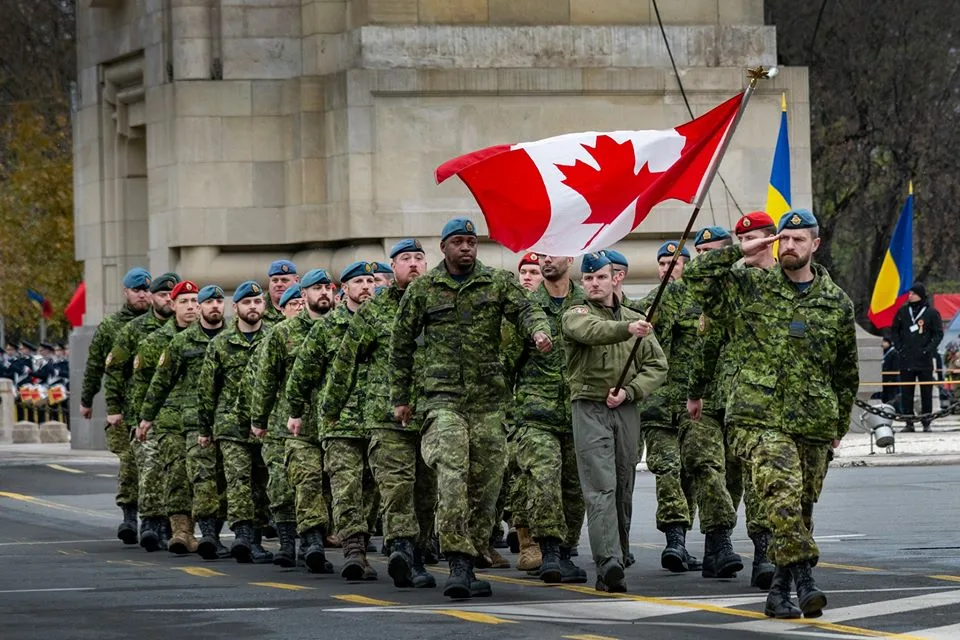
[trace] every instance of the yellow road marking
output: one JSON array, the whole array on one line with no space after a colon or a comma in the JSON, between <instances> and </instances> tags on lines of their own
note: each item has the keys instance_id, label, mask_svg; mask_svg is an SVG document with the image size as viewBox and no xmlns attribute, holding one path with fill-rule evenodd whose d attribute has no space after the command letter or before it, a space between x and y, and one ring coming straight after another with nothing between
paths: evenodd
<instances>
[{"instance_id":1,"label":"yellow road marking","mask_svg":"<svg viewBox=\"0 0 960 640\"><path fill-rule=\"evenodd\" d=\"M63 466L58 464L52 463L45 465L52 469L64 472L75 474L81 474L85 473L84 471Z\"/></svg>"},{"instance_id":2,"label":"yellow road marking","mask_svg":"<svg viewBox=\"0 0 960 640\"><path fill-rule=\"evenodd\" d=\"M573 635L561 636L564 638L570 640L617 640L616 638L605 636L589 634L582 634L580 635Z\"/></svg>"},{"instance_id":3,"label":"yellow road marking","mask_svg":"<svg viewBox=\"0 0 960 640\"><path fill-rule=\"evenodd\" d=\"M817 566L820 567L835 569L840 569L858 572L878 572L883 570L881 569L856 565L834 564L835 563L818 562Z\"/></svg>"},{"instance_id":4,"label":"yellow road marking","mask_svg":"<svg viewBox=\"0 0 960 640\"><path fill-rule=\"evenodd\" d=\"M31 496L12 492L0 491L0 498L6 498L49 508L67 511L86 515L90 515L102 518L107 518L112 519L112 516L96 511L78 508L58 503L48 501Z\"/></svg>"},{"instance_id":5,"label":"yellow road marking","mask_svg":"<svg viewBox=\"0 0 960 640\"><path fill-rule=\"evenodd\" d=\"M192 576L199 577L215 577L228 575L221 572L209 568L201 567L188 566L186 567L176 567L176 569L180 570Z\"/></svg>"},{"instance_id":6,"label":"yellow road marking","mask_svg":"<svg viewBox=\"0 0 960 640\"><path fill-rule=\"evenodd\" d=\"M107 560L106 563L111 564L115 564L138 567L156 566L156 563L148 562L144 561L130 560Z\"/></svg>"},{"instance_id":7,"label":"yellow road marking","mask_svg":"<svg viewBox=\"0 0 960 640\"><path fill-rule=\"evenodd\" d=\"M960 577L956 576L946 575L933 575L928 577L933 579L940 580L955 582L960 582Z\"/></svg>"},{"instance_id":8,"label":"yellow road marking","mask_svg":"<svg viewBox=\"0 0 960 640\"><path fill-rule=\"evenodd\" d=\"M396 602L381 600L360 595L354 594L343 594L341 595L333 595L332 597L336 599L355 604L369 605L374 606L390 606L400 604Z\"/></svg>"},{"instance_id":9,"label":"yellow road marking","mask_svg":"<svg viewBox=\"0 0 960 640\"><path fill-rule=\"evenodd\" d=\"M514 621L487 614L482 613L458 610L433 610L432 613L441 614L467 621L488 624L505 624L514 623Z\"/></svg>"},{"instance_id":10,"label":"yellow road marking","mask_svg":"<svg viewBox=\"0 0 960 640\"><path fill-rule=\"evenodd\" d=\"M305 586L286 583L270 582L251 582L250 585L267 587L280 589L294 591L307 590L311 590L314 588Z\"/></svg>"}]
</instances>

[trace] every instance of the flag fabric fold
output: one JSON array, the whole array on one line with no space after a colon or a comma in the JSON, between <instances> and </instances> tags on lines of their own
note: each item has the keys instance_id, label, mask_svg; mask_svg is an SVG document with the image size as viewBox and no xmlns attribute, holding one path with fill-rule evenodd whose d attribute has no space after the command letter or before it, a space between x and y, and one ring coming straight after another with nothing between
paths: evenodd
<instances>
[{"instance_id":1,"label":"flag fabric fold","mask_svg":"<svg viewBox=\"0 0 960 640\"><path fill-rule=\"evenodd\" d=\"M71 298L69 302L64 309L64 315L70 323L73 328L81 327L86 309L85 300L85 282L81 281Z\"/></svg>"},{"instance_id":2,"label":"flag fabric fold","mask_svg":"<svg viewBox=\"0 0 960 640\"><path fill-rule=\"evenodd\" d=\"M436 169L435 177L439 184L456 174L469 188L485 218L491 239L516 252L532 251L553 255L577 256L611 246L635 229L657 204L671 199L692 203L697 198L716 153L735 118L744 96L742 92L703 115L674 129L658 130L572 133L532 142L488 147L450 160Z\"/></svg>"},{"instance_id":3,"label":"flag fabric fold","mask_svg":"<svg viewBox=\"0 0 960 640\"><path fill-rule=\"evenodd\" d=\"M46 299L42 294L32 289L27 289L27 297L41 308L41 312L44 319L48 320L52 318L53 312L52 306L49 300Z\"/></svg>"},{"instance_id":4,"label":"flag fabric fold","mask_svg":"<svg viewBox=\"0 0 960 640\"><path fill-rule=\"evenodd\" d=\"M896 312L906 301L909 289L913 282L913 190L911 184L907 198L903 206L875 283L868 312L869 319L877 329L885 329L891 327Z\"/></svg>"},{"instance_id":5,"label":"flag fabric fold","mask_svg":"<svg viewBox=\"0 0 960 640\"><path fill-rule=\"evenodd\" d=\"M765 210L774 220L779 220L782 215L791 209L791 188L790 153L786 101L784 93L781 102L781 114L780 125L772 165Z\"/></svg>"}]
</instances>

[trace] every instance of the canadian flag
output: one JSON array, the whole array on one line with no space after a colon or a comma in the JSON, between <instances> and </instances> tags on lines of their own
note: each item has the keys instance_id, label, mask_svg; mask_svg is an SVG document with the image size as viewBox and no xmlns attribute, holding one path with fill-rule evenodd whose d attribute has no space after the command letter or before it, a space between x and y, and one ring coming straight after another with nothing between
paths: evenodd
<instances>
[{"instance_id":1,"label":"canadian flag","mask_svg":"<svg viewBox=\"0 0 960 640\"><path fill-rule=\"evenodd\" d=\"M672 198L691 204L698 195L717 149L733 123L744 95L740 93L698 118L671 130L658 130L573 133L525 143L489 147L450 160L436 169L435 175L438 185L455 174L468 186L485 217L491 238L515 252L531 251L551 255L575 256L609 247L634 230L657 204Z\"/></svg>"}]
</instances>

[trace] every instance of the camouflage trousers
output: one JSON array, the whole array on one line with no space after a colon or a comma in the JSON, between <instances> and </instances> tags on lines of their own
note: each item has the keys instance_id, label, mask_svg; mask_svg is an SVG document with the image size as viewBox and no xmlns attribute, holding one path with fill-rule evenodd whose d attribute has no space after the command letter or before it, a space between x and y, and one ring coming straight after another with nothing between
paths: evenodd
<instances>
[{"instance_id":1,"label":"camouflage trousers","mask_svg":"<svg viewBox=\"0 0 960 640\"><path fill-rule=\"evenodd\" d=\"M193 501L192 510L195 518L212 517L226 519L227 510L226 493L226 480L218 442L212 442L208 447L201 447L198 442L199 431L188 431L186 437L186 465L188 477L192 488Z\"/></svg>"},{"instance_id":2,"label":"camouflage trousers","mask_svg":"<svg viewBox=\"0 0 960 640\"><path fill-rule=\"evenodd\" d=\"M424 461L437 473L438 497L436 525L442 551L446 553L459 553L477 557L488 549L490 536L496 516L496 503L503 479L506 441L502 411L466 413L447 409L433 409L427 412L421 444Z\"/></svg>"},{"instance_id":3,"label":"camouflage trousers","mask_svg":"<svg viewBox=\"0 0 960 640\"><path fill-rule=\"evenodd\" d=\"M187 453L187 447L185 437L182 433L170 432L163 432L158 435L158 445L163 477L163 496L167 515L191 515L193 503L192 488L188 478L186 457Z\"/></svg>"},{"instance_id":4,"label":"camouflage trousers","mask_svg":"<svg viewBox=\"0 0 960 640\"><path fill-rule=\"evenodd\" d=\"M678 430L673 428L656 426L644 426L642 430L643 439L646 450L646 464L651 473L655 474L657 499L656 522L657 529L662 531L669 525L683 525L687 530L691 528L696 508L693 481L691 477L683 472L679 445Z\"/></svg>"},{"instance_id":5,"label":"camouflage trousers","mask_svg":"<svg viewBox=\"0 0 960 640\"><path fill-rule=\"evenodd\" d=\"M164 494L163 465L159 443L159 435L156 429L150 429L144 442L136 441L132 443L136 457L138 471L139 489L139 498L138 509L141 518L152 517L163 517L167 515Z\"/></svg>"},{"instance_id":6,"label":"camouflage trousers","mask_svg":"<svg viewBox=\"0 0 960 640\"><path fill-rule=\"evenodd\" d=\"M437 485L436 474L426 465L420 452L420 436L418 432L402 431L390 429L372 429L368 454L372 472L380 493L383 518L384 540L388 543L397 538L409 538L414 540L420 548L424 548L433 535L437 500Z\"/></svg>"},{"instance_id":7,"label":"camouflage trousers","mask_svg":"<svg viewBox=\"0 0 960 640\"><path fill-rule=\"evenodd\" d=\"M692 479L697 503L699 510L701 533L706 533L721 530L732 530L736 525L736 513L726 483L726 451L723 428L713 417L704 413L698 421L690 420L688 416L681 419L678 433L683 473Z\"/></svg>"},{"instance_id":8,"label":"camouflage trousers","mask_svg":"<svg viewBox=\"0 0 960 640\"><path fill-rule=\"evenodd\" d=\"M737 454L750 469L753 488L773 534L768 556L775 565L784 566L806 561L816 564L819 557L819 550L813 538L813 507L820 495L827 466L828 445L824 443L811 443L778 431L733 427L729 435Z\"/></svg>"},{"instance_id":9,"label":"camouflage trousers","mask_svg":"<svg viewBox=\"0 0 960 640\"><path fill-rule=\"evenodd\" d=\"M509 522L513 526L527 526L527 520L523 510L526 503L526 491L520 471L517 465L517 443L515 437L509 437L506 443L506 463L500 491L498 495L495 522L492 530L493 536L499 538L502 533L501 519Z\"/></svg>"},{"instance_id":10,"label":"camouflage trousers","mask_svg":"<svg viewBox=\"0 0 960 640\"><path fill-rule=\"evenodd\" d=\"M227 518L231 528L237 522L252 521L255 528L259 528L267 524L269 508L266 494L267 470L261 454L261 444L228 440L218 440L222 456L226 482L227 504Z\"/></svg>"},{"instance_id":11,"label":"camouflage trousers","mask_svg":"<svg viewBox=\"0 0 960 640\"><path fill-rule=\"evenodd\" d=\"M288 438L284 441L288 484L295 490L295 510L298 534L302 535L311 529L320 528L324 533L328 533L330 529L329 508L324 487L323 450L319 445L304 438Z\"/></svg>"},{"instance_id":12,"label":"camouflage trousers","mask_svg":"<svg viewBox=\"0 0 960 640\"><path fill-rule=\"evenodd\" d=\"M585 513L585 507L578 472L575 447L572 433L558 433L531 425L519 427L517 435L517 463L521 473L520 480L526 488L526 506L523 510L527 517L531 533L536 539L555 538L563 545L572 547L578 544Z\"/></svg>"},{"instance_id":13,"label":"camouflage trousers","mask_svg":"<svg viewBox=\"0 0 960 640\"><path fill-rule=\"evenodd\" d=\"M378 513L378 495L369 464L368 456L369 438L327 438L323 440L324 462L325 470L329 476L332 500L333 526L337 536L342 540L357 534L370 535L375 526Z\"/></svg>"},{"instance_id":14,"label":"camouflage trousers","mask_svg":"<svg viewBox=\"0 0 960 640\"><path fill-rule=\"evenodd\" d=\"M745 508L746 528L749 536L753 537L763 532L769 532L770 528L762 511L753 488L749 467L737 456L729 438L725 447L726 457L726 484L734 509L738 508L742 498Z\"/></svg>"},{"instance_id":15,"label":"camouflage trousers","mask_svg":"<svg viewBox=\"0 0 960 640\"><path fill-rule=\"evenodd\" d=\"M105 426L105 438L108 449L118 457L119 463L116 502L117 506L130 505L137 505L139 492L137 463L133 447L131 443L130 431L123 425L115 427Z\"/></svg>"},{"instance_id":16,"label":"camouflage trousers","mask_svg":"<svg viewBox=\"0 0 960 640\"><path fill-rule=\"evenodd\" d=\"M267 493L271 515L275 523L289 523L296 522L295 495L292 487L288 480L286 465L286 449L284 441L288 438L273 437L268 435L262 442L262 455L268 471Z\"/></svg>"}]
</instances>

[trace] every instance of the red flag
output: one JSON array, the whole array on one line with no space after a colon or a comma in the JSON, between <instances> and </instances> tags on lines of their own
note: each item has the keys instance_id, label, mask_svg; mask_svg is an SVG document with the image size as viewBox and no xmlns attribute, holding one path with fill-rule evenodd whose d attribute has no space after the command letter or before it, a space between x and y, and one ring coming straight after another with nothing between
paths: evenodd
<instances>
[{"instance_id":1,"label":"red flag","mask_svg":"<svg viewBox=\"0 0 960 640\"><path fill-rule=\"evenodd\" d=\"M575 256L611 246L635 229L656 205L669 199L693 203L720 144L732 124L744 95L740 93L698 118L674 129L659 131L630 131L573 133L528 143L490 147L451 160L438 167L434 175L439 184L455 174L468 186L485 217L491 238L515 252L532 251L553 255Z\"/></svg>"},{"instance_id":2,"label":"red flag","mask_svg":"<svg viewBox=\"0 0 960 640\"><path fill-rule=\"evenodd\" d=\"M75 291L70 301L66 306L64 310L64 315L74 328L81 326L86 309L85 300L85 282L81 282Z\"/></svg>"}]
</instances>

